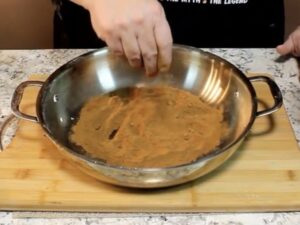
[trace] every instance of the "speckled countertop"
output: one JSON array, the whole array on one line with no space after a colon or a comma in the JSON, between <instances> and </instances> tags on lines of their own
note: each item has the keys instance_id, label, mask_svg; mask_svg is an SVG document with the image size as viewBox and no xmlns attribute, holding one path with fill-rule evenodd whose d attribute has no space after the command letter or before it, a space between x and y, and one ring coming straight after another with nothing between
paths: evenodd
<instances>
[{"instance_id":1,"label":"speckled countertop","mask_svg":"<svg viewBox=\"0 0 300 225\"><path fill-rule=\"evenodd\" d=\"M300 224L300 212L288 213L245 213L207 214L203 213L195 214L164 214L160 215L156 214L61 214L51 215L59 218L53 219L49 219L49 214L44 214L44 218L15 218L16 214L9 212L0 212L0 225L40 225L45 224L76 225L121 224L144 225L148 224L163 225L223 225L258 225L262 224L271 225L279 225ZM297 61L293 58L278 59L278 55L274 49L208 49L210 51L220 56L225 58L234 64L244 72L259 72L272 74L282 91L284 98L284 104L286 108L298 142L300 145L300 93L299 74ZM13 91L19 83L27 79L27 76L31 74L49 74L62 65L75 57L88 51L89 50L0 50L0 125L10 113L10 101ZM8 139L14 134L10 133L7 135ZM42 213L36 217L43 217Z\"/></svg>"}]
</instances>

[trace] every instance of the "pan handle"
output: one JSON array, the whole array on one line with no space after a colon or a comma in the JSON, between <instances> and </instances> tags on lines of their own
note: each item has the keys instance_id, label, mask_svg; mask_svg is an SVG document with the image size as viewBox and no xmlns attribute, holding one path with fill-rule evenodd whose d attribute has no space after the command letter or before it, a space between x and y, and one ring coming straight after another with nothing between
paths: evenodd
<instances>
[{"instance_id":1,"label":"pan handle","mask_svg":"<svg viewBox=\"0 0 300 225\"><path fill-rule=\"evenodd\" d=\"M29 87L27 86L32 86L43 87L41 86L45 83L41 81L26 81L22 83L16 88L16 89L13 95L11 103L11 107L13 114L19 118L34 122L38 122L38 118L36 116L28 115L20 111L19 108L23 95L25 88Z\"/></svg>"},{"instance_id":2,"label":"pan handle","mask_svg":"<svg viewBox=\"0 0 300 225\"><path fill-rule=\"evenodd\" d=\"M271 92L272 96L274 100L274 105L268 109L256 112L256 117L260 117L268 115L278 110L282 105L283 101L282 94L277 84L270 78L266 76L255 76L253 77L249 77L249 81L252 82L263 82L267 84L268 85Z\"/></svg>"}]
</instances>

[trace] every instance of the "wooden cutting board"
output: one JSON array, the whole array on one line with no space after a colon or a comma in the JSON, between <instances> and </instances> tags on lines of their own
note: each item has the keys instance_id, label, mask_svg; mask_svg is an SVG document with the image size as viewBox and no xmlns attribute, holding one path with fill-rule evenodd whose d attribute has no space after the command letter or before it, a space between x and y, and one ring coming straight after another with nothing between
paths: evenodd
<instances>
[{"instance_id":1,"label":"wooden cutting board","mask_svg":"<svg viewBox=\"0 0 300 225\"><path fill-rule=\"evenodd\" d=\"M11 144L0 156L0 210L40 210L63 211L140 212L222 212L241 211L245 212L268 211L291 211L300 210L300 152L284 108L271 116L257 119L251 133L240 149L223 166L206 176L195 181L182 186L158 190L133 190L105 184L87 176L73 167L65 160L61 156L54 146L45 136L38 124L25 121L20 121L18 130ZM22 111L33 113L37 88L30 88L26 92L22 102ZM263 100L268 102L271 98L268 89L265 85L254 84L259 96L263 96ZM41 79L41 77L34 77L31 79Z\"/></svg>"}]
</instances>

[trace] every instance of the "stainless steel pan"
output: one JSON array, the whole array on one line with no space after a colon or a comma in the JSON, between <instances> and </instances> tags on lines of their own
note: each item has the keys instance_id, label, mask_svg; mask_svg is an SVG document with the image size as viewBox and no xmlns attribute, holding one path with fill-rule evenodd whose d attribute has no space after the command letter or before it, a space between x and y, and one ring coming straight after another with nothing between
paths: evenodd
<instances>
[{"instance_id":1,"label":"stainless steel pan","mask_svg":"<svg viewBox=\"0 0 300 225\"><path fill-rule=\"evenodd\" d=\"M102 49L85 54L72 60L55 71L45 82L35 81L28 81L21 84L17 87L12 100L12 110L17 117L39 123L48 136L56 145L62 154L79 169L98 179L109 183L128 187L149 188L166 187L188 182L204 175L213 170L226 161L237 149L247 135L256 117L267 115L277 110L282 105L282 98L280 90L273 80L264 76L248 78L231 63L213 54L189 47L176 45L173 49L173 61L169 72L153 78L145 77L143 69L135 69L129 66L125 58L113 56L107 49ZM155 85L161 83L187 90L197 95L209 104L220 105L224 106L224 117L229 127L229 132L224 133L221 144L209 154L188 164L165 168L128 168L110 165L98 159L91 158L80 150L75 148L68 140L68 135L70 128L80 109L87 100L93 96L119 90L126 87ZM29 86L37 86L41 88L36 101L37 116L23 114L19 109L23 91ZM253 82L265 82L269 87L274 99L274 105L270 108L263 111L258 111L256 93L252 85Z\"/></svg>"}]
</instances>

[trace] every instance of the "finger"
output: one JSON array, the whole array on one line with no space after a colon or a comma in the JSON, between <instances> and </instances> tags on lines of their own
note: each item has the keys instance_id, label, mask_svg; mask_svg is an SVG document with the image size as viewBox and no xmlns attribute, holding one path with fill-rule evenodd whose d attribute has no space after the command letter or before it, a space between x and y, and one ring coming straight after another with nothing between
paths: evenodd
<instances>
[{"instance_id":1,"label":"finger","mask_svg":"<svg viewBox=\"0 0 300 225\"><path fill-rule=\"evenodd\" d=\"M119 56L124 55L123 49L120 37L115 34L111 29L102 30L98 24L94 17L92 17L91 20L93 28L99 38L106 43L109 48L114 54L119 55Z\"/></svg>"},{"instance_id":2,"label":"finger","mask_svg":"<svg viewBox=\"0 0 300 225\"><path fill-rule=\"evenodd\" d=\"M109 37L105 39L107 40L105 41L109 48L113 53L114 54L118 56L120 56L124 55L124 53L122 43L120 38L112 38Z\"/></svg>"},{"instance_id":3,"label":"finger","mask_svg":"<svg viewBox=\"0 0 300 225\"><path fill-rule=\"evenodd\" d=\"M285 43L276 47L278 48L276 48L279 54L282 55L286 55L293 52L294 50L294 43L292 38L291 36L284 42Z\"/></svg>"},{"instance_id":4,"label":"finger","mask_svg":"<svg viewBox=\"0 0 300 225\"><path fill-rule=\"evenodd\" d=\"M123 50L127 58L130 65L134 67L141 67L142 64L141 53L138 43L137 38L134 32L127 32L122 35L122 42Z\"/></svg>"},{"instance_id":5,"label":"finger","mask_svg":"<svg viewBox=\"0 0 300 225\"><path fill-rule=\"evenodd\" d=\"M154 30L153 26L149 25L145 26L139 30L138 41L142 56L144 65L146 71L146 75L151 76L152 76L156 75L158 71L157 62L157 57L158 53L156 41L154 35Z\"/></svg>"},{"instance_id":6,"label":"finger","mask_svg":"<svg viewBox=\"0 0 300 225\"><path fill-rule=\"evenodd\" d=\"M156 42L158 50L158 65L159 71L164 72L166 72L169 68L171 64L172 58L172 47L173 41L171 32L170 27L166 19L164 18L162 22L161 21L157 23L154 30Z\"/></svg>"},{"instance_id":7,"label":"finger","mask_svg":"<svg viewBox=\"0 0 300 225\"><path fill-rule=\"evenodd\" d=\"M299 57L300 55L300 29L299 27L292 33L291 38L293 42L293 49L292 54L297 57Z\"/></svg>"}]
</instances>

